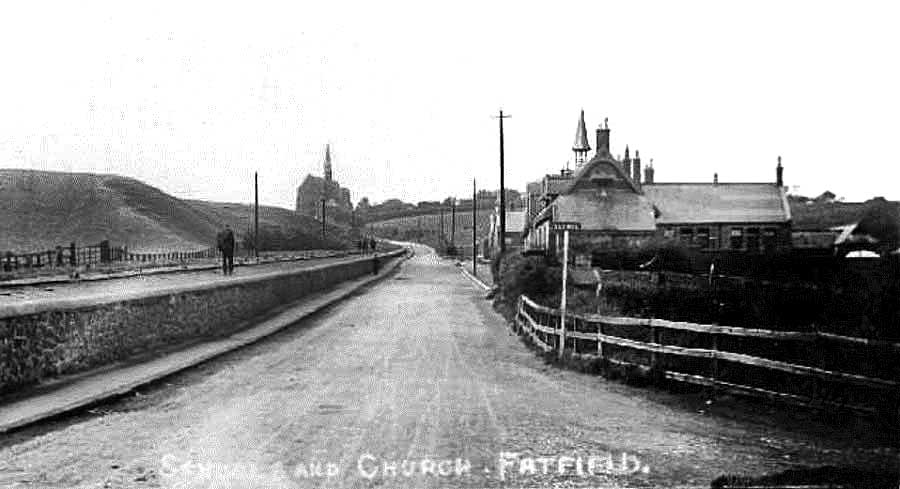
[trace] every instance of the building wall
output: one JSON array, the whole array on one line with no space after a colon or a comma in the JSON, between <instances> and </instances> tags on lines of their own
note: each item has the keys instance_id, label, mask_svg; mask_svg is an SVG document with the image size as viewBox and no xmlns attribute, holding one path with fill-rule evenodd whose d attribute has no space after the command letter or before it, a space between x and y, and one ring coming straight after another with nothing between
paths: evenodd
<instances>
[{"instance_id":1,"label":"building wall","mask_svg":"<svg viewBox=\"0 0 900 489\"><path fill-rule=\"evenodd\" d=\"M750 253L777 252L790 250L792 242L790 225L786 223L712 223L706 224L684 223L659 225L662 237L676 239L693 248L710 251L725 250L742 251Z\"/></svg>"}]
</instances>

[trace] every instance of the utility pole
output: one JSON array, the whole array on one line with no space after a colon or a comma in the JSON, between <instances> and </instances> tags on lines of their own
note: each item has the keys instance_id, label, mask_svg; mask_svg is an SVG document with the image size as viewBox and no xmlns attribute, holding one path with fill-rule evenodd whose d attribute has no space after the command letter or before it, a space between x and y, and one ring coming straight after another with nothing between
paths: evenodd
<instances>
[{"instance_id":1,"label":"utility pole","mask_svg":"<svg viewBox=\"0 0 900 489\"><path fill-rule=\"evenodd\" d=\"M322 235L323 245L324 247L324 242L326 238L326 217L325 213L326 207L326 199L322 197L321 202L321 207L322 229Z\"/></svg>"},{"instance_id":2,"label":"utility pole","mask_svg":"<svg viewBox=\"0 0 900 489\"><path fill-rule=\"evenodd\" d=\"M451 204L451 246L455 255L456 252L455 245L455 227L456 221L455 223L456 209L456 201L455 197L452 197Z\"/></svg>"},{"instance_id":3,"label":"utility pole","mask_svg":"<svg viewBox=\"0 0 900 489\"><path fill-rule=\"evenodd\" d=\"M445 240L444 221L444 210L441 206L440 213L440 238L439 242L442 247L443 245Z\"/></svg>"},{"instance_id":4,"label":"utility pole","mask_svg":"<svg viewBox=\"0 0 900 489\"><path fill-rule=\"evenodd\" d=\"M500 149L500 207L499 214L500 234L499 238L500 244L500 253L504 252L506 248L505 240L506 222L505 188L504 175L504 140L503 119L512 117L508 115L504 115L501 108L498 115L499 123Z\"/></svg>"},{"instance_id":5,"label":"utility pole","mask_svg":"<svg viewBox=\"0 0 900 489\"><path fill-rule=\"evenodd\" d=\"M473 263L472 264L473 276L477 276L477 200L477 190L476 181L473 177L472 223L472 244L473 248L472 259Z\"/></svg>"},{"instance_id":6,"label":"utility pole","mask_svg":"<svg viewBox=\"0 0 900 489\"><path fill-rule=\"evenodd\" d=\"M255 195L254 202L254 251L255 257L258 261L259 255L259 211L258 188L258 172L254 172L254 191Z\"/></svg>"}]
</instances>

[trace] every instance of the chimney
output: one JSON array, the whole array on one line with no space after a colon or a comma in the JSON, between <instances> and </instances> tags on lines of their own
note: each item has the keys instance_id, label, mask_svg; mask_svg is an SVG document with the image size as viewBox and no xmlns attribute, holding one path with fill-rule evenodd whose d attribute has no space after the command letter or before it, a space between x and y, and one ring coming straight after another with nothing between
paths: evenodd
<instances>
[{"instance_id":1,"label":"chimney","mask_svg":"<svg viewBox=\"0 0 900 489\"><path fill-rule=\"evenodd\" d=\"M713 184L716 185L718 184L718 173L714 173Z\"/></svg>"},{"instance_id":2,"label":"chimney","mask_svg":"<svg viewBox=\"0 0 900 489\"><path fill-rule=\"evenodd\" d=\"M646 169L644 175L645 175L645 179L644 183L647 184L653 184L654 182L654 175L653 160L651 159L650 163Z\"/></svg>"},{"instance_id":3,"label":"chimney","mask_svg":"<svg viewBox=\"0 0 900 489\"><path fill-rule=\"evenodd\" d=\"M778 163L776 169L776 185L780 188L784 186L783 175L783 167L781 163L781 156L778 156Z\"/></svg>"},{"instance_id":4,"label":"chimney","mask_svg":"<svg viewBox=\"0 0 900 489\"><path fill-rule=\"evenodd\" d=\"M630 177L631 173L631 160L629 152L629 148L626 144L624 159L622 161L622 168L625 175Z\"/></svg>"},{"instance_id":5,"label":"chimney","mask_svg":"<svg viewBox=\"0 0 900 489\"><path fill-rule=\"evenodd\" d=\"M597 138L596 153L597 156L603 156L610 157L610 131L608 127L608 119L604 118L604 125L598 128L596 134Z\"/></svg>"},{"instance_id":6,"label":"chimney","mask_svg":"<svg viewBox=\"0 0 900 489\"><path fill-rule=\"evenodd\" d=\"M639 151L635 150L635 157L633 161L632 175L633 181L637 184L641 184L641 162L639 154Z\"/></svg>"}]
</instances>

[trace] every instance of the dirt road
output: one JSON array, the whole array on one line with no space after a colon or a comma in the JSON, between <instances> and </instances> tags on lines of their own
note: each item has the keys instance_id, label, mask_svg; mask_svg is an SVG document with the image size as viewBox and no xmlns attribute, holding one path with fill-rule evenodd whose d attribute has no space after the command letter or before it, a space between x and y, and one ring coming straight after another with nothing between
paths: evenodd
<instances>
[{"instance_id":1,"label":"dirt road","mask_svg":"<svg viewBox=\"0 0 900 489\"><path fill-rule=\"evenodd\" d=\"M0 487L600 487L708 486L711 479L724 473L763 474L803 465L896 466L897 453L890 441L864 426L851 427L818 422L815 415L787 412L729 400L708 405L704 398L679 396L625 385L548 366L509 332L477 288L446 262L421 251L395 277L269 339L158 383L129 398L0 438Z\"/></svg>"}]
</instances>

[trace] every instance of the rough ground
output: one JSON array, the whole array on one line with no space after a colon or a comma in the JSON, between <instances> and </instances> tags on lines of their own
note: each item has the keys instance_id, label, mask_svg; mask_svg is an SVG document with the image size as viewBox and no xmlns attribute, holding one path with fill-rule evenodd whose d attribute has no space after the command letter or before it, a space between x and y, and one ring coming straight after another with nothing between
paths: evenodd
<instances>
[{"instance_id":1,"label":"rough ground","mask_svg":"<svg viewBox=\"0 0 900 489\"><path fill-rule=\"evenodd\" d=\"M523 487L578 486L603 487L709 486L710 480L724 473L763 474L800 466L847 465L870 468L897 468L897 453L890 438L864 425L850 426L846 420L821 420L815 415L726 400L708 405L698 396L681 396L633 387L547 366L510 333L477 288L451 265L421 252L393 278L272 338L153 385L134 396L0 438L0 487ZM615 460L614 470L621 470L623 453L635 474L606 473L607 454ZM588 458L601 461L594 476L586 475ZM402 460L414 461L415 474L404 477ZM396 463L396 477L384 471L384 463ZM583 459L580 475L574 465L565 456ZM553 457L546 474L538 457ZM509 461L501 481L501 460Z\"/></svg>"}]
</instances>

